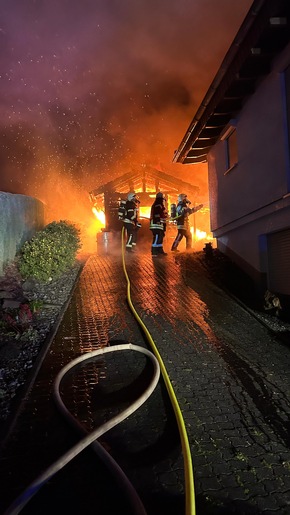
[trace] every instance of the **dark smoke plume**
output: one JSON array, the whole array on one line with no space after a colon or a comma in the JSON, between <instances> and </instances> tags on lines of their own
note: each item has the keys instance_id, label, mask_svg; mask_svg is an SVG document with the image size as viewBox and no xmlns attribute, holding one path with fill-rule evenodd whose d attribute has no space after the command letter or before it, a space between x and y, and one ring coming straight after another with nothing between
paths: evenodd
<instances>
[{"instance_id":1,"label":"dark smoke plume","mask_svg":"<svg viewBox=\"0 0 290 515\"><path fill-rule=\"evenodd\" d=\"M188 167L172 164L173 155L185 132L221 61L251 4L250 0L235 2L231 0L139 0L1 0L0 50L1 55L0 98L0 190L36 196L55 209L55 215L62 210L64 216L85 216L89 207L87 192L135 167L149 164L197 185L206 193L207 187L206 166Z\"/></svg>"}]
</instances>

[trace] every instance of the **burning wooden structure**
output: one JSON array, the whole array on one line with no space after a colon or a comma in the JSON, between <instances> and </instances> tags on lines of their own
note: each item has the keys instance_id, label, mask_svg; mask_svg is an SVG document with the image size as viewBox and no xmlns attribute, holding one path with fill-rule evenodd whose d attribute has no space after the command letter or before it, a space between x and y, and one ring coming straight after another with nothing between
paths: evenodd
<instances>
[{"instance_id":1,"label":"burning wooden structure","mask_svg":"<svg viewBox=\"0 0 290 515\"><path fill-rule=\"evenodd\" d=\"M183 192L186 193L193 203L198 201L199 189L198 187L183 181L152 167L146 166L127 173L105 184L90 192L90 198L94 208L97 212L103 211L105 215L105 231L121 231L122 225L118 218L118 210L120 200L126 197L129 192L133 192L137 193L140 201L140 217L145 219L149 218L150 209L157 192L162 191L168 202L176 202L178 194Z\"/></svg>"}]
</instances>

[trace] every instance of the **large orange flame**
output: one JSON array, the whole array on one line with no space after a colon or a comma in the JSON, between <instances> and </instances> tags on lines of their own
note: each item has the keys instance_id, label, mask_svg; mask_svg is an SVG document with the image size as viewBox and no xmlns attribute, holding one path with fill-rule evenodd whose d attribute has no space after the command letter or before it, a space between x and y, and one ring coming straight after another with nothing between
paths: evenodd
<instances>
[{"instance_id":1,"label":"large orange flame","mask_svg":"<svg viewBox=\"0 0 290 515\"><path fill-rule=\"evenodd\" d=\"M213 241L214 239L212 236L205 231L199 230L197 227L194 231L194 229L192 226L191 229L190 228L194 240L202 240Z\"/></svg>"},{"instance_id":2,"label":"large orange flame","mask_svg":"<svg viewBox=\"0 0 290 515\"><path fill-rule=\"evenodd\" d=\"M145 218L150 219L151 206L140 206L139 211L139 217L141 218Z\"/></svg>"},{"instance_id":3,"label":"large orange flame","mask_svg":"<svg viewBox=\"0 0 290 515\"><path fill-rule=\"evenodd\" d=\"M100 210L98 210L94 207L93 206L92 211L96 218L100 223L100 228L103 227L105 227L106 220L105 219L105 215L104 211Z\"/></svg>"}]
</instances>

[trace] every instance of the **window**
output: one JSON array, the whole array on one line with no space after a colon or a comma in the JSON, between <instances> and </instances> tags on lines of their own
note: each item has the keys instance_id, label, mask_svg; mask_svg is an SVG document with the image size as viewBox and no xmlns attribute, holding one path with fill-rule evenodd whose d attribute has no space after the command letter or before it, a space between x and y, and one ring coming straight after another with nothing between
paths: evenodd
<instances>
[{"instance_id":1,"label":"window","mask_svg":"<svg viewBox=\"0 0 290 515\"><path fill-rule=\"evenodd\" d=\"M221 141L223 141L225 146L225 174L232 170L238 162L237 134L236 127L236 121L232 119L224 132L221 136Z\"/></svg>"},{"instance_id":2,"label":"window","mask_svg":"<svg viewBox=\"0 0 290 515\"><path fill-rule=\"evenodd\" d=\"M228 171L236 165L238 161L237 142L237 138L236 129L233 129L229 134L225 140L226 142L226 150L227 154L226 155L227 161L226 165Z\"/></svg>"},{"instance_id":3,"label":"window","mask_svg":"<svg viewBox=\"0 0 290 515\"><path fill-rule=\"evenodd\" d=\"M285 76L284 88L284 92L286 104L286 120L288 136L288 158L290 158L290 66L288 66L285 71L284 78ZM287 178L288 184L288 191L290 191L290 178L289 167L288 170Z\"/></svg>"}]
</instances>

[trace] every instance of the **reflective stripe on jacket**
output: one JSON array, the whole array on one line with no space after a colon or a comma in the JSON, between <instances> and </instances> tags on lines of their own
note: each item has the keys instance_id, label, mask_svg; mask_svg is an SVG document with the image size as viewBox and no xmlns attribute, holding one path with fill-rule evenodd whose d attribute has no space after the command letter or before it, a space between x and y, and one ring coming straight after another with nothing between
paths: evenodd
<instances>
[{"instance_id":1,"label":"reflective stripe on jacket","mask_svg":"<svg viewBox=\"0 0 290 515\"><path fill-rule=\"evenodd\" d=\"M190 225L189 220L189 215L193 213L194 212L194 208L192 209L188 207L182 202L177 204L177 215L178 217L176 221L178 230L179 229L185 229L185 230L189 229Z\"/></svg>"},{"instance_id":2,"label":"reflective stripe on jacket","mask_svg":"<svg viewBox=\"0 0 290 515\"><path fill-rule=\"evenodd\" d=\"M166 209L162 200L160 199L156 199L153 204L151 208L150 219L150 230L160 230L164 231L166 227L166 220L168 216Z\"/></svg>"},{"instance_id":3,"label":"reflective stripe on jacket","mask_svg":"<svg viewBox=\"0 0 290 515\"><path fill-rule=\"evenodd\" d=\"M126 206L126 214L124 220L125 223L128 223L136 225L138 216L138 209L136 203L132 201L127 201Z\"/></svg>"}]
</instances>

